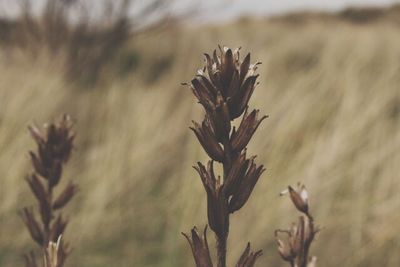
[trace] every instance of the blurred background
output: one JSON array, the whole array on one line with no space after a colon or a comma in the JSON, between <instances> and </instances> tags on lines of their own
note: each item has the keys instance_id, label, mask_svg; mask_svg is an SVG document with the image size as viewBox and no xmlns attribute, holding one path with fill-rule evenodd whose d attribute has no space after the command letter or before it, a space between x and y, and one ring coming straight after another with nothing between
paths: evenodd
<instances>
[{"instance_id":1,"label":"blurred background","mask_svg":"<svg viewBox=\"0 0 400 267\"><path fill-rule=\"evenodd\" d=\"M232 267L248 241L265 252L256 266L285 266L277 253L273 236L274 229L287 227L298 217L289 200L277 195L288 185L304 181L310 192L311 209L322 230L312 248L312 254L318 256L320 266L400 266L400 6L394 1L319 1L315 0L293 1L232 0L228 1L162 1L110 1L48 0L22 1L0 0L0 267L23 266L21 255L35 246L18 215L23 206L33 205L34 200L24 179L30 170L28 150L36 148L25 127L33 122L40 126L66 112L74 117L77 136L76 149L63 177L64 183L72 179L80 185L79 193L66 210L70 221L65 238L74 248L66 266L100 267L105 266L132 266L173 267L194 265L188 244L180 234L195 225L202 228L206 223L206 198L199 178L191 166L207 158L188 126L192 119L200 120L203 112L189 89L179 84L191 79L198 68L203 67L203 52L213 52L218 44L242 48L242 54L251 51L253 61L263 61L259 69L260 83L250 104L270 116L259 128L249 148L249 154L258 155L258 162L266 165L267 169L244 208L232 216L227 262ZM210 231L209 240L214 242Z\"/></svg>"}]
</instances>

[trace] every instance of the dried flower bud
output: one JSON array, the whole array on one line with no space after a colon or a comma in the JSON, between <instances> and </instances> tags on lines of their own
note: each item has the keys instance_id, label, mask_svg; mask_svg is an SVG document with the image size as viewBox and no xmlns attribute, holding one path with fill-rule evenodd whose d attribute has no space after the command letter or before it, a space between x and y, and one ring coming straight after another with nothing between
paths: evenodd
<instances>
[{"instance_id":1,"label":"dried flower bud","mask_svg":"<svg viewBox=\"0 0 400 267\"><path fill-rule=\"evenodd\" d=\"M293 203L298 210L303 213L307 214L308 212L308 194L306 190L304 185L299 185L297 192L296 190L294 190L290 185L288 188L290 197Z\"/></svg>"},{"instance_id":2,"label":"dried flower bud","mask_svg":"<svg viewBox=\"0 0 400 267\"><path fill-rule=\"evenodd\" d=\"M244 112L248 105L248 103L254 91L256 83L256 81L259 75L255 75L247 78L244 83L239 89L230 102L228 102L230 109L231 113L231 117L235 118L240 117L240 115Z\"/></svg>"},{"instance_id":3,"label":"dried flower bud","mask_svg":"<svg viewBox=\"0 0 400 267\"><path fill-rule=\"evenodd\" d=\"M234 51L226 47L220 47L220 51L218 56L215 49L212 56L205 54L206 65L204 70L200 70L198 75L191 81L191 88L196 97L207 111L212 111L217 104L216 93L220 93L227 104L230 119L232 120L240 116L245 110L247 106L254 89L258 75L253 75L259 63L250 65L250 54L247 55L241 63L238 48ZM206 70L208 77L204 76Z\"/></svg>"},{"instance_id":4,"label":"dried flower bud","mask_svg":"<svg viewBox=\"0 0 400 267\"><path fill-rule=\"evenodd\" d=\"M51 124L47 127L47 131L46 135L41 134L37 127L33 126L29 126L29 131L38 145L38 150L37 154L31 151L30 153L31 161L36 173L50 181L50 187L55 186L59 181L62 171L62 164L66 162L68 159L73 146L74 133L71 130L72 124L68 116L64 115L59 123L55 124Z\"/></svg>"},{"instance_id":5,"label":"dried flower bud","mask_svg":"<svg viewBox=\"0 0 400 267\"><path fill-rule=\"evenodd\" d=\"M252 158L249 168L246 173L237 189L233 194L229 202L229 212L232 213L240 209L247 201L254 187L262 173L265 171L263 165L257 167Z\"/></svg>"},{"instance_id":6,"label":"dried flower bud","mask_svg":"<svg viewBox=\"0 0 400 267\"><path fill-rule=\"evenodd\" d=\"M213 267L212 261L211 259L206 235L207 227L205 227L203 235L203 238L201 238L198 232L196 227L194 227L191 231L191 236L189 236L189 234L182 233L190 244L195 261L197 267Z\"/></svg>"},{"instance_id":7,"label":"dried flower bud","mask_svg":"<svg viewBox=\"0 0 400 267\"><path fill-rule=\"evenodd\" d=\"M53 205L53 209L58 209L63 207L70 201L77 191L78 189L77 185L71 182L70 182L64 190L54 202Z\"/></svg>"},{"instance_id":8,"label":"dried flower bud","mask_svg":"<svg viewBox=\"0 0 400 267\"><path fill-rule=\"evenodd\" d=\"M219 93L218 92L216 103L217 101L215 108L212 109L206 116L213 128L217 141L222 143L223 142L223 138L229 136L230 130L231 130L231 126L228 107L227 104L222 97L223 96Z\"/></svg>"},{"instance_id":9,"label":"dried flower bud","mask_svg":"<svg viewBox=\"0 0 400 267\"><path fill-rule=\"evenodd\" d=\"M46 195L46 189L35 174L32 174L27 177L26 176L26 181L27 181L33 193L38 200L41 201L45 200L47 196Z\"/></svg>"},{"instance_id":10,"label":"dried flower bud","mask_svg":"<svg viewBox=\"0 0 400 267\"><path fill-rule=\"evenodd\" d=\"M47 131L47 140L46 144L51 148L52 158L57 159L63 162L67 162L69 158L73 146L73 142L75 135L71 130L72 124L70 117L68 115L64 115L61 120L58 124L49 124Z\"/></svg>"},{"instance_id":11,"label":"dried flower bud","mask_svg":"<svg viewBox=\"0 0 400 267\"><path fill-rule=\"evenodd\" d=\"M254 133L257 129L260 124L267 116L263 116L262 118L258 119L258 116L259 110L254 110L249 114L247 114L247 109L244 114L241 122L239 126L238 130L233 133L231 139L231 143L233 150L234 151L239 152L243 150L247 145Z\"/></svg>"},{"instance_id":12,"label":"dried flower bud","mask_svg":"<svg viewBox=\"0 0 400 267\"><path fill-rule=\"evenodd\" d=\"M189 128L195 133L195 134L203 148L210 157L214 160L219 161L217 162L222 162L224 157L224 152L222 148L219 144L213 131L210 122L207 117L206 117L201 126L197 123L193 121L194 127Z\"/></svg>"},{"instance_id":13,"label":"dried flower bud","mask_svg":"<svg viewBox=\"0 0 400 267\"><path fill-rule=\"evenodd\" d=\"M39 245L43 245L44 240L44 236L39 224L35 218L32 209L24 208L21 214L21 217L23 221L27 227L33 240L37 242Z\"/></svg>"},{"instance_id":14,"label":"dried flower bud","mask_svg":"<svg viewBox=\"0 0 400 267\"><path fill-rule=\"evenodd\" d=\"M239 259L237 264L236 267L253 267L258 257L262 255L262 250L260 250L255 252L251 252L250 243L248 243L244 251Z\"/></svg>"},{"instance_id":15,"label":"dried flower bud","mask_svg":"<svg viewBox=\"0 0 400 267\"><path fill-rule=\"evenodd\" d=\"M216 93L215 93L209 89L214 87L208 81L205 77L201 76L196 76L196 78L191 81L191 87L194 94L199 101L199 102L206 110L210 111L214 109L215 107ZM210 87L206 85L207 84L211 85Z\"/></svg>"},{"instance_id":16,"label":"dried flower bud","mask_svg":"<svg viewBox=\"0 0 400 267\"><path fill-rule=\"evenodd\" d=\"M246 150L245 152L240 154L235 160L232 164L232 167L227 175L227 176L224 183L224 190L225 190L228 197L238 190L241 182L246 175L250 162L255 158L250 159L246 159Z\"/></svg>"},{"instance_id":17,"label":"dried flower bud","mask_svg":"<svg viewBox=\"0 0 400 267\"><path fill-rule=\"evenodd\" d=\"M47 174L45 169L42 164L40 160L36 155L34 152L30 151L29 154L30 155L32 164L36 172L40 175L47 178Z\"/></svg>"},{"instance_id":18,"label":"dried flower bud","mask_svg":"<svg viewBox=\"0 0 400 267\"><path fill-rule=\"evenodd\" d=\"M225 204L225 198L221 188L220 180L215 178L213 171L213 163L214 162L210 161L206 170L205 166L198 162L198 166L194 166L194 167L200 176L207 193L207 211L208 219L210 227L217 235L222 236L225 232L226 227L228 223L228 215L227 208Z\"/></svg>"}]
</instances>

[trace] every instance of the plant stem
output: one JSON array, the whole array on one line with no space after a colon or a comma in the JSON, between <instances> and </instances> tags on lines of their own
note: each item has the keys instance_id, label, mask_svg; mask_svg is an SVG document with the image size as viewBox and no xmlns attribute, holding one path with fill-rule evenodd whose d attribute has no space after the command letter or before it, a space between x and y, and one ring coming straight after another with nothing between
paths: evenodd
<instances>
[{"instance_id":1,"label":"plant stem","mask_svg":"<svg viewBox=\"0 0 400 267\"><path fill-rule=\"evenodd\" d=\"M217 247L218 267L226 267L226 251L227 239L228 233L223 237L217 237Z\"/></svg>"},{"instance_id":2,"label":"plant stem","mask_svg":"<svg viewBox=\"0 0 400 267\"><path fill-rule=\"evenodd\" d=\"M226 222L224 231L223 232L223 236L217 236L217 245L218 267L226 267L227 240L228 239L229 231L229 214L226 210L225 218ZM225 158L222 164L223 164L223 178L225 182L232 167L232 160L233 162L232 151L231 146L229 138L229 133L226 137L225 135L223 139L223 144L224 148ZM224 203L225 207L228 207L228 202Z\"/></svg>"}]
</instances>

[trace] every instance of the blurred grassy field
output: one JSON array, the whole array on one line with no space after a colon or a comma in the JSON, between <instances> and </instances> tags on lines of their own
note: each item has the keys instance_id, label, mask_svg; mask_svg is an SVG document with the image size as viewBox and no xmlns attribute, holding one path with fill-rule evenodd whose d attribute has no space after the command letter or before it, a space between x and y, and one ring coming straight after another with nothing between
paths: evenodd
<instances>
[{"instance_id":1,"label":"blurred grassy field","mask_svg":"<svg viewBox=\"0 0 400 267\"><path fill-rule=\"evenodd\" d=\"M27 58L17 51L1 51L0 59L0 266L9 267L22 266L21 254L34 246L17 213L24 205L30 205L33 199L23 178L30 168L27 150L35 147L26 130L27 125L34 122L40 125L64 112L70 113L76 119L77 143L72 162L67 166L64 183L71 178L80 184L80 192L66 211L71 221L65 238L73 244L73 251L67 266L99 267L104 266L145 266L162 267L193 266L190 249L180 232L189 230L193 225L202 226L206 224L205 194L199 178L191 167L198 160L205 161L206 157L188 127L192 119L200 119L202 112L190 91L179 83L188 81L202 64L202 52L210 52L219 44L243 47L243 53L251 50L253 59L264 62L259 69L261 79L251 104L270 116L260 127L248 152L258 155L258 163L266 163L267 171L260 180L248 204L232 218L228 262L231 267L248 241L265 251L257 266L285 266L276 252L273 236L273 229L289 226L298 217L287 199L278 197L278 193L286 186L301 181L308 186L311 196L311 206L317 220L323 228L311 251L319 257L319 266L400 266L400 98L400 29L398 25L385 22L362 24L316 19L300 22L271 21L243 19L235 23L217 26L176 28L145 34L125 49L137 61L135 70L120 76L110 74L109 80L92 88L78 89L73 82L63 80L60 59L38 52L37 59Z\"/></svg>"}]
</instances>

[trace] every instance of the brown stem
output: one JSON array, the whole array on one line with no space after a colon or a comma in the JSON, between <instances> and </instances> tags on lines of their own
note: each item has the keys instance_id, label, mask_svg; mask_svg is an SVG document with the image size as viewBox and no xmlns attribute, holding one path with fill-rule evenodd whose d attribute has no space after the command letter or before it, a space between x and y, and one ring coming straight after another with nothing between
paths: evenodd
<instances>
[{"instance_id":1,"label":"brown stem","mask_svg":"<svg viewBox=\"0 0 400 267\"><path fill-rule=\"evenodd\" d=\"M232 160L231 146L229 138L229 136L225 136L223 140L223 144L224 148L225 158L223 162L224 180L224 182L231 168L232 164Z\"/></svg>"},{"instance_id":2,"label":"brown stem","mask_svg":"<svg viewBox=\"0 0 400 267\"><path fill-rule=\"evenodd\" d=\"M48 186L47 199L49 206L49 217L50 217L49 221L45 226L44 233L45 237L45 241L43 245L45 250L47 248L50 241L50 227L53 215L52 201L53 197L53 188L50 184L50 181L47 182L49 182Z\"/></svg>"},{"instance_id":3,"label":"brown stem","mask_svg":"<svg viewBox=\"0 0 400 267\"><path fill-rule=\"evenodd\" d=\"M229 213L230 212L226 211L226 215L225 221L226 219L226 223L225 225L226 229L223 230L223 236L217 236L217 247L218 267L226 267L227 242L228 237L229 233ZM229 138L229 134L223 138L223 144L224 148L225 158L222 164L223 166L223 172L224 178L223 176L224 181L225 181L229 173L232 166L232 162L233 160L231 151L232 151L230 142ZM227 200L224 204L227 210L228 204Z\"/></svg>"},{"instance_id":4,"label":"brown stem","mask_svg":"<svg viewBox=\"0 0 400 267\"><path fill-rule=\"evenodd\" d=\"M218 237L217 235L217 247L218 267L226 267L226 257L227 241L228 233L223 237Z\"/></svg>"},{"instance_id":5,"label":"brown stem","mask_svg":"<svg viewBox=\"0 0 400 267\"><path fill-rule=\"evenodd\" d=\"M314 234L314 225L313 218L308 212L306 215L309 221L309 230L311 233L311 239L304 244L304 248L302 252L299 256L297 260L297 264L295 264L299 267L307 267L308 263L308 259L309 251L311 244L313 240Z\"/></svg>"}]
</instances>

